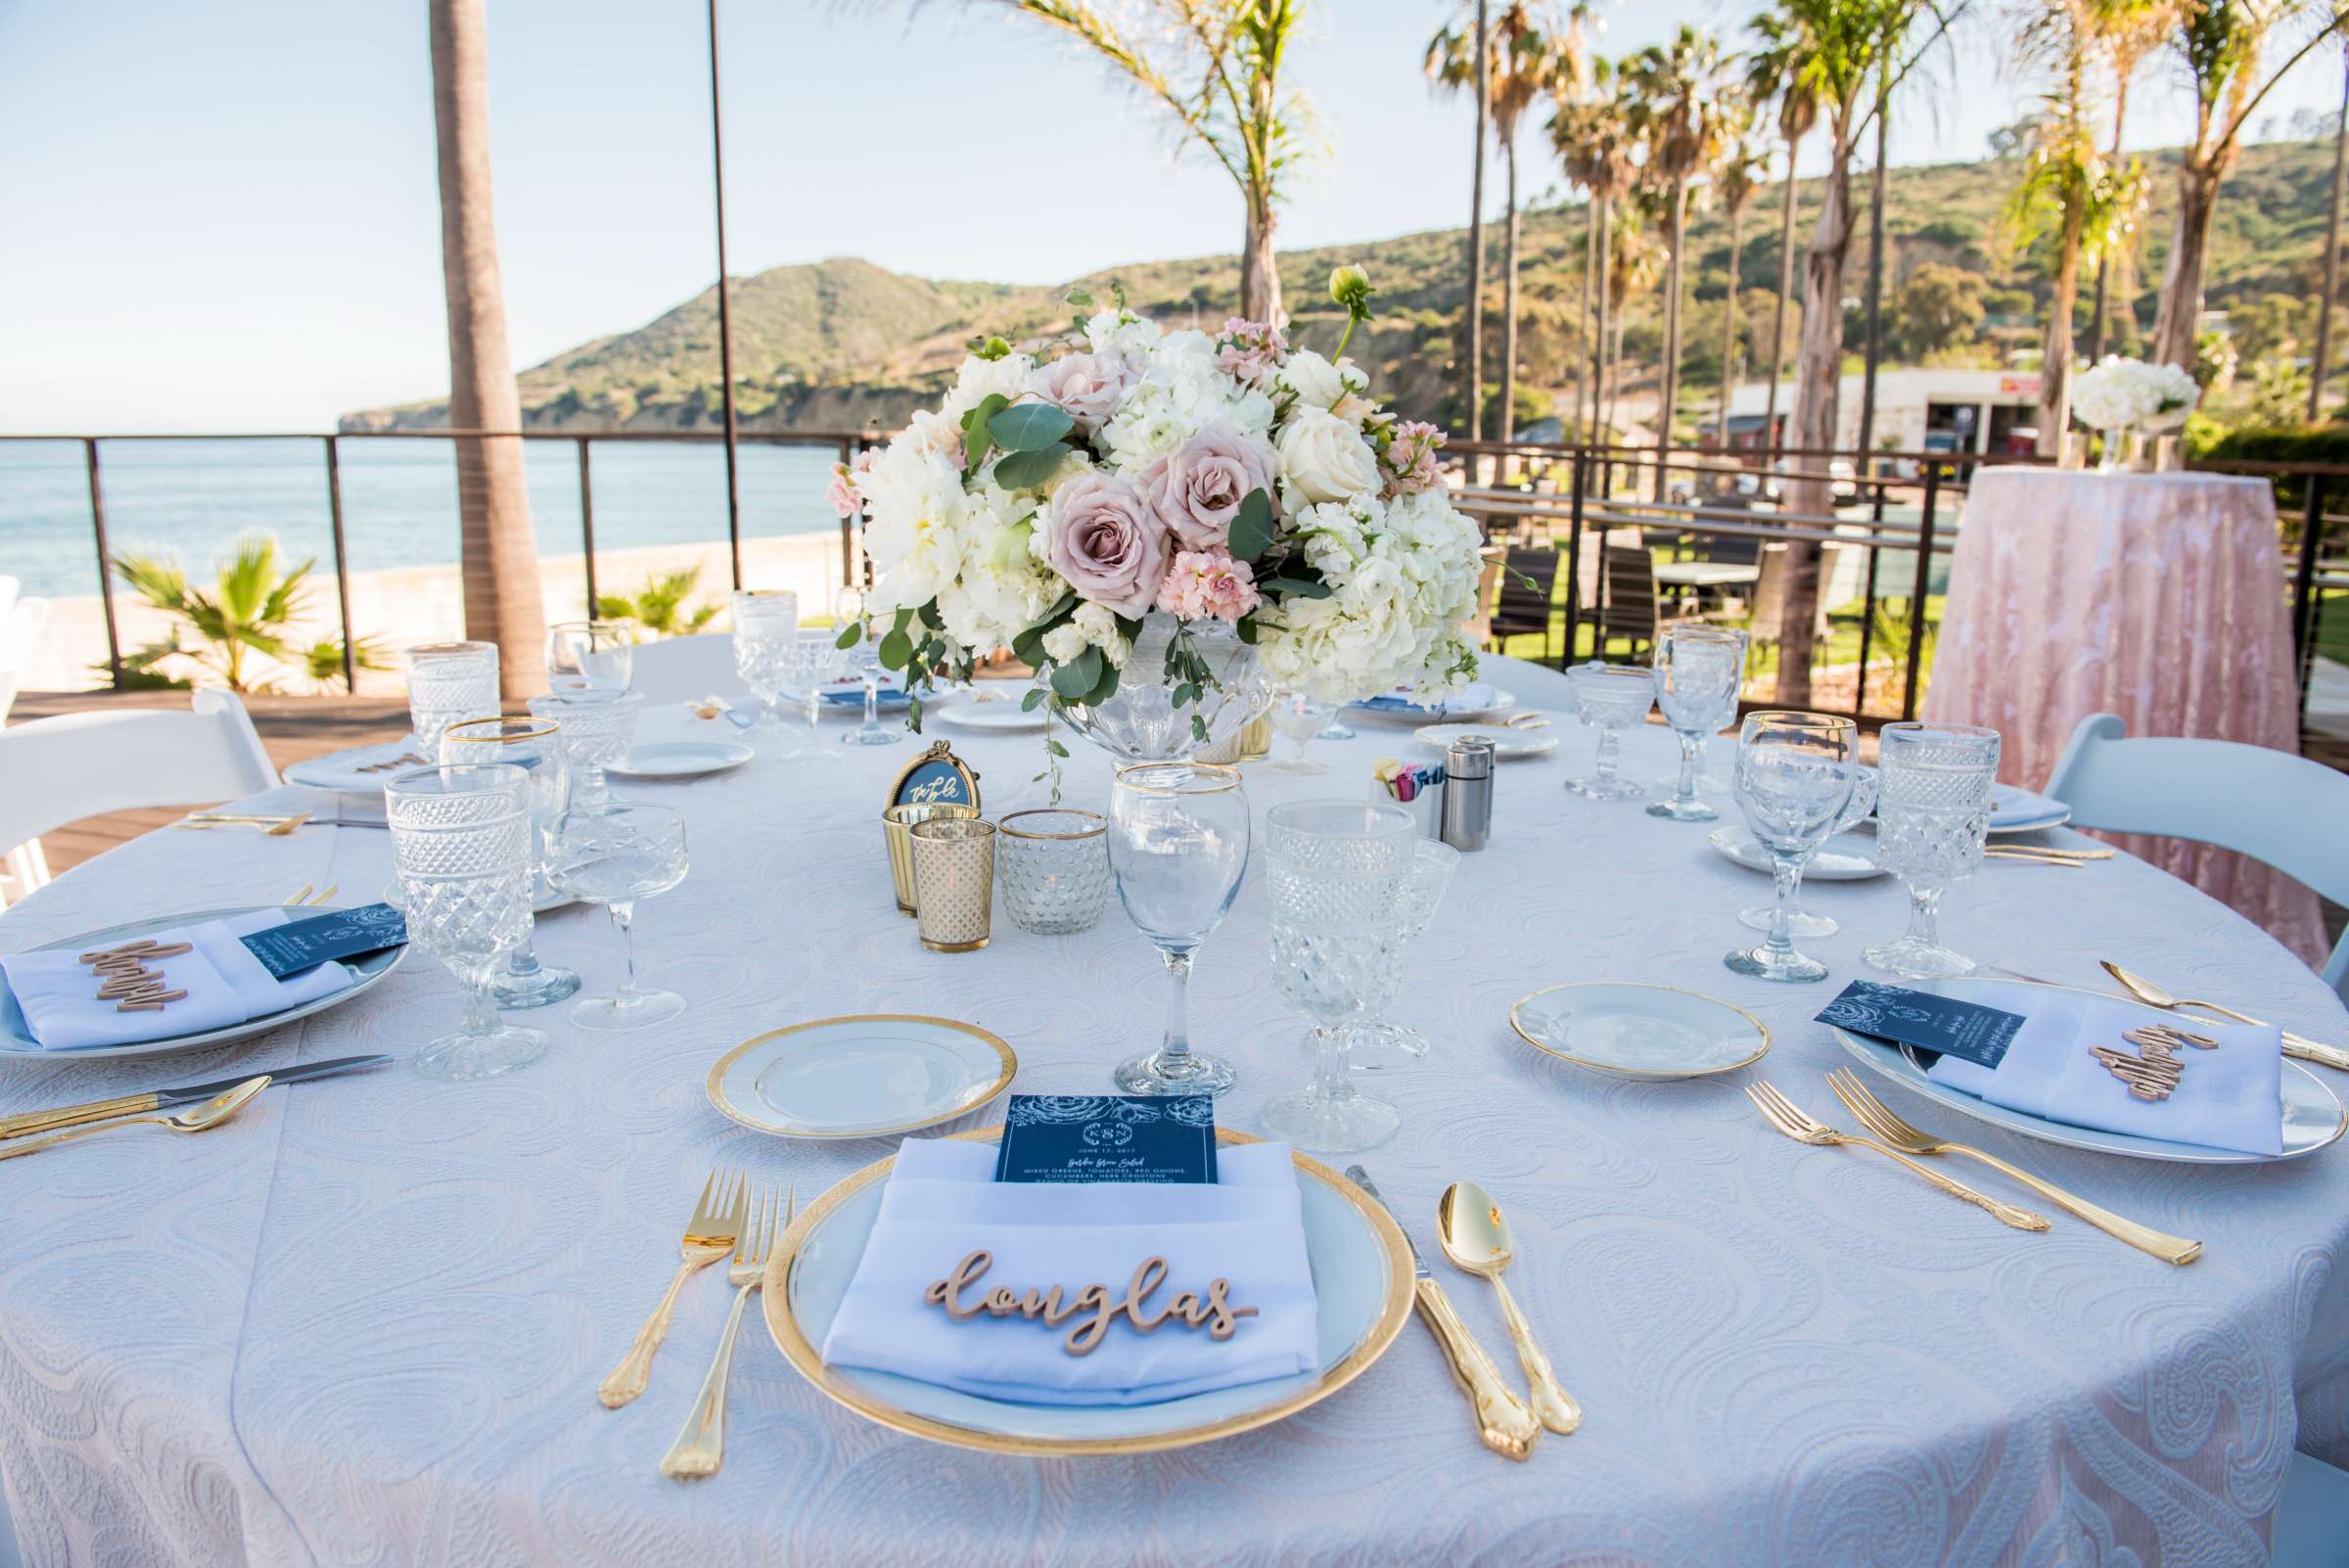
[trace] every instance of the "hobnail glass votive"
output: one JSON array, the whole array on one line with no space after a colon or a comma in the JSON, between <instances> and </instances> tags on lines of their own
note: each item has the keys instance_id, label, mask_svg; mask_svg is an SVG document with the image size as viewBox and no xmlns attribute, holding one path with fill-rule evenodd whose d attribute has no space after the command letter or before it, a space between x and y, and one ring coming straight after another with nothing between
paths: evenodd
<instances>
[{"instance_id":1,"label":"hobnail glass votive","mask_svg":"<svg viewBox=\"0 0 2349 1568\"><path fill-rule=\"evenodd\" d=\"M919 937L924 946L942 952L964 952L984 947L990 937L995 825L974 817L939 817L913 824L910 832L917 893Z\"/></svg>"},{"instance_id":2,"label":"hobnail glass votive","mask_svg":"<svg viewBox=\"0 0 2349 1568\"><path fill-rule=\"evenodd\" d=\"M884 808L882 819L896 903L900 914L915 917L918 907L918 891L914 876L911 829L915 824L936 818L968 819L979 816L979 807L967 804L929 802L894 806Z\"/></svg>"},{"instance_id":3,"label":"hobnail glass votive","mask_svg":"<svg viewBox=\"0 0 2349 1568\"><path fill-rule=\"evenodd\" d=\"M1036 935L1070 934L1089 929L1099 920L1112 885L1104 816L1090 811L1067 808L1038 808L1011 813L998 821L997 878L1007 915L1018 929Z\"/></svg>"}]
</instances>

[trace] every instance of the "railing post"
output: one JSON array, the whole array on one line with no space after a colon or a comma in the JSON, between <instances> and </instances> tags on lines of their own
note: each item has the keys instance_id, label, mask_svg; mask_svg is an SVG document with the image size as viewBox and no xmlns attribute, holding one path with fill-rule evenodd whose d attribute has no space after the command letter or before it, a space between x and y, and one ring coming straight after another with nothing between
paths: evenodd
<instances>
[{"instance_id":1,"label":"railing post","mask_svg":"<svg viewBox=\"0 0 2349 1568\"><path fill-rule=\"evenodd\" d=\"M342 636L342 662L346 693L355 694L356 658L350 613L350 599L344 515L339 471L339 438L331 434L323 438L330 518L330 529Z\"/></svg>"},{"instance_id":2,"label":"railing post","mask_svg":"<svg viewBox=\"0 0 2349 1568\"><path fill-rule=\"evenodd\" d=\"M1935 532L1940 472L1939 463L1927 463L1924 470L1924 495L1910 611L1910 638L1902 711L1903 721L1914 719L1924 639L1924 617L1929 584L1930 558Z\"/></svg>"},{"instance_id":3,"label":"railing post","mask_svg":"<svg viewBox=\"0 0 2349 1568\"><path fill-rule=\"evenodd\" d=\"M596 550L594 532L591 483L590 437L580 436L576 438L586 603L585 616L590 622L598 619L598 597L595 563Z\"/></svg>"},{"instance_id":4,"label":"railing post","mask_svg":"<svg viewBox=\"0 0 2349 1568\"><path fill-rule=\"evenodd\" d=\"M852 586L855 584L853 529L851 519L844 517L840 521L842 586ZM844 436L840 441L841 461L844 466L852 464L856 451L852 449L861 445L856 438Z\"/></svg>"},{"instance_id":5,"label":"railing post","mask_svg":"<svg viewBox=\"0 0 2349 1568\"><path fill-rule=\"evenodd\" d=\"M2304 510L2295 576L2292 625L2301 715L2305 715L2315 638L2317 607L2315 592L2315 574L2320 555L2324 519L2323 509L2326 478L2321 472L2308 475L2308 489Z\"/></svg>"},{"instance_id":6,"label":"railing post","mask_svg":"<svg viewBox=\"0 0 2349 1568\"><path fill-rule=\"evenodd\" d=\"M1871 511L1871 538L1867 550L1856 694L1853 716L1857 721L1865 717L1869 656L1871 652L1875 600L1881 550L1886 486L1878 485Z\"/></svg>"},{"instance_id":7,"label":"railing post","mask_svg":"<svg viewBox=\"0 0 2349 1568\"><path fill-rule=\"evenodd\" d=\"M122 689L123 673L114 596L111 583L113 564L105 520L97 437L83 438L94 544L97 553L103 615L106 633L111 679L115 689Z\"/></svg>"},{"instance_id":8,"label":"railing post","mask_svg":"<svg viewBox=\"0 0 2349 1568\"><path fill-rule=\"evenodd\" d=\"M1586 503L1585 492L1588 476L1588 453L1578 448L1574 459L1570 507L1571 518L1566 575L1567 582L1565 632L1559 667L1562 671L1573 664L1579 635L1579 562Z\"/></svg>"}]
</instances>

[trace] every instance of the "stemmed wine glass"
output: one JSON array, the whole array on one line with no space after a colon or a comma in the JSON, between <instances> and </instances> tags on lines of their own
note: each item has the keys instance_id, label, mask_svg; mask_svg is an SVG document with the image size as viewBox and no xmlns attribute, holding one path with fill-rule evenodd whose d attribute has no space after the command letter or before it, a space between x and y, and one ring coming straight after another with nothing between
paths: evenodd
<instances>
[{"instance_id":1,"label":"stemmed wine glass","mask_svg":"<svg viewBox=\"0 0 2349 1568\"><path fill-rule=\"evenodd\" d=\"M1118 1065L1113 1076L1120 1090L1134 1095L1219 1094L1232 1085L1236 1075L1229 1061L1193 1052L1187 1031L1187 989L1195 950L1220 925L1242 885L1252 845L1250 812L1239 770L1234 766L1174 761L1129 764L1119 769L1113 785L1109 849L1115 884L1129 919L1159 949L1172 981L1166 1032L1160 1048Z\"/></svg>"},{"instance_id":2,"label":"stemmed wine glass","mask_svg":"<svg viewBox=\"0 0 2349 1568\"><path fill-rule=\"evenodd\" d=\"M1307 757L1310 742L1319 737L1337 714L1337 705L1298 691L1282 691L1274 698L1269 712L1274 730L1295 744L1294 756L1267 762L1269 769L1294 775L1316 775L1326 772L1326 765Z\"/></svg>"},{"instance_id":3,"label":"stemmed wine glass","mask_svg":"<svg viewBox=\"0 0 2349 1568\"><path fill-rule=\"evenodd\" d=\"M673 889L686 877L689 864L683 817L673 808L653 805L614 803L595 810L576 809L565 814L555 829L549 877L556 889L580 900L605 905L622 940L625 981L613 994L582 999L571 1010L572 1021L580 1028L603 1032L630 1030L671 1020L685 1009L684 998L672 992L643 988L638 981L632 943L634 902Z\"/></svg>"},{"instance_id":4,"label":"stemmed wine glass","mask_svg":"<svg viewBox=\"0 0 2349 1568\"><path fill-rule=\"evenodd\" d=\"M1656 698L1652 671L1643 669L1593 662L1573 667L1568 673L1579 715L1585 724L1600 730L1593 774L1588 778L1570 778L1565 781L1566 790L1595 800L1632 799L1644 793L1643 787L1618 776L1619 730L1643 722Z\"/></svg>"},{"instance_id":5,"label":"stemmed wine glass","mask_svg":"<svg viewBox=\"0 0 2349 1568\"><path fill-rule=\"evenodd\" d=\"M1880 735L1876 859L1901 879L1911 899L1910 930L1901 938L1869 946L1862 954L1870 965L1908 978L1934 979L1972 974L1977 962L1940 943L1937 904L1950 883L1971 877L1981 863L1992 807L2002 738L1996 729L1960 724L1899 722L1885 725Z\"/></svg>"},{"instance_id":6,"label":"stemmed wine glass","mask_svg":"<svg viewBox=\"0 0 2349 1568\"><path fill-rule=\"evenodd\" d=\"M1767 712L1749 715L1742 725L1736 761L1735 794L1750 830L1773 857L1777 916L1763 946L1731 951L1724 960L1731 971L1774 982L1811 982L1826 978L1827 966L1795 950L1785 917L1798 892L1803 866L1834 828L1866 772L1851 756L1850 721L1822 722L1828 715Z\"/></svg>"},{"instance_id":7,"label":"stemmed wine glass","mask_svg":"<svg viewBox=\"0 0 2349 1568\"><path fill-rule=\"evenodd\" d=\"M441 738L441 761L450 764L499 763L519 767L526 773L530 820L533 904L539 882L546 876L547 851L553 828L570 805L570 777L556 722L530 717L501 717L463 721L450 725ZM571 969L541 963L534 952L533 933L528 931L491 983L495 1001L503 1008L528 1008L546 1005L574 994L581 984L579 975Z\"/></svg>"},{"instance_id":8,"label":"stemmed wine glass","mask_svg":"<svg viewBox=\"0 0 2349 1568\"><path fill-rule=\"evenodd\" d=\"M1410 872L1405 892L1401 926L1405 945L1416 941L1429 928L1461 860L1460 852L1438 840L1421 837L1415 839ZM1368 1021L1347 1027L1350 1069L1369 1073L1391 1073L1426 1056L1431 1044L1424 1034L1372 1012Z\"/></svg>"},{"instance_id":9,"label":"stemmed wine glass","mask_svg":"<svg viewBox=\"0 0 2349 1568\"><path fill-rule=\"evenodd\" d=\"M784 729L779 710L800 641L797 594L788 590L741 590L733 593L731 622L734 658L738 676L760 703L757 726L763 735L778 736L796 749L797 739Z\"/></svg>"},{"instance_id":10,"label":"stemmed wine glass","mask_svg":"<svg viewBox=\"0 0 2349 1568\"><path fill-rule=\"evenodd\" d=\"M859 727L841 737L844 744L863 746L895 745L906 739L902 727L884 726L878 718L878 695L882 669L879 655L879 632L872 620L873 612L868 592L852 587L843 589L837 602L838 620L843 626L854 622L862 634L847 651L852 669L861 678L863 689L863 720Z\"/></svg>"},{"instance_id":11,"label":"stemmed wine glass","mask_svg":"<svg viewBox=\"0 0 2349 1568\"><path fill-rule=\"evenodd\" d=\"M1679 821L1717 820L1720 811L1698 799L1696 783L1704 740L1733 718L1742 682L1748 637L1743 630L1704 625L1678 625L1665 628L1657 639L1653 660L1653 679L1658 703L1681 743L1681 765L1673 797L1648 804L1647 814Z\"/></svg>"},{"instance_id":12,"label":"stemmed wine glass","mask_svg":"<svg viewBox=\"0 0 2349 1568\"><path fill-rule=\"evenodd\" d=\"M1782 908L1774 901L1742 909L1737 916L1741 924L1766 933L1782 919L1789 937L1814 941L1835 934L1841 927L1835 918L1804 909L1799 888ZM1781 728L1799 726L1815 730L1840 747L1843 760L1858 761L1858 725L1851 719L1835 715L1781 711L1772 715ZM1847 830L1868 816L1875 807L1877 786L1874 771L1864 766L1849 803L1829 830L1828 838Z\"/></svg>"},{"instance_id":13,"label":"stemmed wine glass","mask_svg":"<svg viewBox=\"0 0 2349 1568\"><path fill-rule=\"evenodd\" d=\"M546 656L549 690L565 696L582 692L618 693L626 691L631 687L633 664L633 633L622 623L589 620L558 623L549 627Z\"/></svg>"},{"instance_id":14,"label":"stemmed wine glass","mask_svg":"<svg viewBox=\"0 0 2349 1568\"><path fill-rule=\"evenodd\" d=\"M832 629L802 630L786 661L787 688L803 711L806 731L805 744L780 756L784 762L796 765L837 764L845 759L821 744L820 721L824 686L839 673L846 656L835 644L835 633Z\"/></svg>"},{"instance_id":15,"label":"stemmed wine glass","mask_svg":"<svg viewBox=\"0 0 2349 1568\"><path fill-rule=\"evenodd\" d=\"M1263 1113L1267 1130L1303 1149L1341 1153L1367 1149L1387 1140L1400 1126L1402 1112L1391 1103L1359 1092L1347 1069L1348 1026L1382 1010L1398 991L1405 935L1404 907L1417 833L1411 813L1384 803L1316 801L1278 806L1267 813L1272 969L1278 993L1314 1019L1315 1071L1309 1088L1272 1101Z\"/></svg>"},{"instance_id":16,"label":"stemmed wine glass","mask_svg":"<svg viewBox=\"0 0 2349 1568\"><path fill-rule=\"evenodd\" d=\"M491 986L503 959L527 939L531 929L531 895L534 861L528 774L518 765L433 765L399 773L385 785L386 811L408 938L413 946L441 960L465 987L466 1003L462 1026L417 1052L412 1065L422 1077L464 1082L504 1073L539 1058L549 1043L544 1032L502 1022L497 1013Z\"/></svg>"}]
</instances>

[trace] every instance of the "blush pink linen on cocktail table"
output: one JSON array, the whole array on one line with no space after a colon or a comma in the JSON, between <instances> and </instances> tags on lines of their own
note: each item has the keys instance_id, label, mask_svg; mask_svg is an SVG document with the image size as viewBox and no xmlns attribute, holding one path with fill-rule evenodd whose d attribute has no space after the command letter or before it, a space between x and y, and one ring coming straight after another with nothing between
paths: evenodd
<instances>
[{"instance_id":1,"label":"blush pink linen on cocktail table","mask_svg":"<svg viewBox=\"0 0 2349 1568\"><path fill-rule=\"evenodd\" d=\"M2003 733L2001 780L2037 790L2044 786L2080 719L2102 711L2121 715L2131 735L2222 738L2298 754L2298 702L2272 487L2259 479L2200 474L2132 475L2007 467L1978 470L1964 513L1923 717L1995 726ZM2314 965L2327 949L2315 893L2281 873L2234 853L2179 841L2109 834L2116 843L2237 909Z\"/></svg>"}]
</instances>

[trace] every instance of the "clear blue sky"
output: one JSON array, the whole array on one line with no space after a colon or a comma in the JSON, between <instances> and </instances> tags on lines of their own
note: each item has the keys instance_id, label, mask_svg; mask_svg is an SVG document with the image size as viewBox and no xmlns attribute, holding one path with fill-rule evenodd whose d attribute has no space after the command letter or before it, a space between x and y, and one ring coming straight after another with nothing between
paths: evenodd
<instances>
[{"instance_id":1,"label":"clear blue sky","mask_svg":"<svg viewBox=\"0 0 2349 1568\"><path fill-rule=\"evenodd\" d=\"M324 430L341 410L442 392L445 363L425 0L0 1L0 431ZM818 0L721 0L733 271L851 254L920 274L1042 282L1124 261L1229 250L1237 240L1236 197L1220 171L1175 158L1148 110L1047 31L941 0L909 19L900 5L839 9ZM702 0L491 0L493 146L508 310L519 364L644 322L714 277ZM1468 107L1433 97L1418 73L1424 40L1454 8L1446 0L1319 0L1314 39L1296 58L1332 148L1282 219L1285 244L1344 242L1463 221ZM1974 158L2023 100L1985 27L1896 118L1895 162ZM1615 11L1601 51L1635 48L1684 20L1741 35L1751 0L1668 0ZM2178 140L2188 121L2175 88L2149 80L2131 136L2142 145ZM2271 101L2276 115L2333 102L2338 56L2325 52ZM1553 184L1534 130L1526 143L1529 196Z\"/></svg>"}]
</instances>

